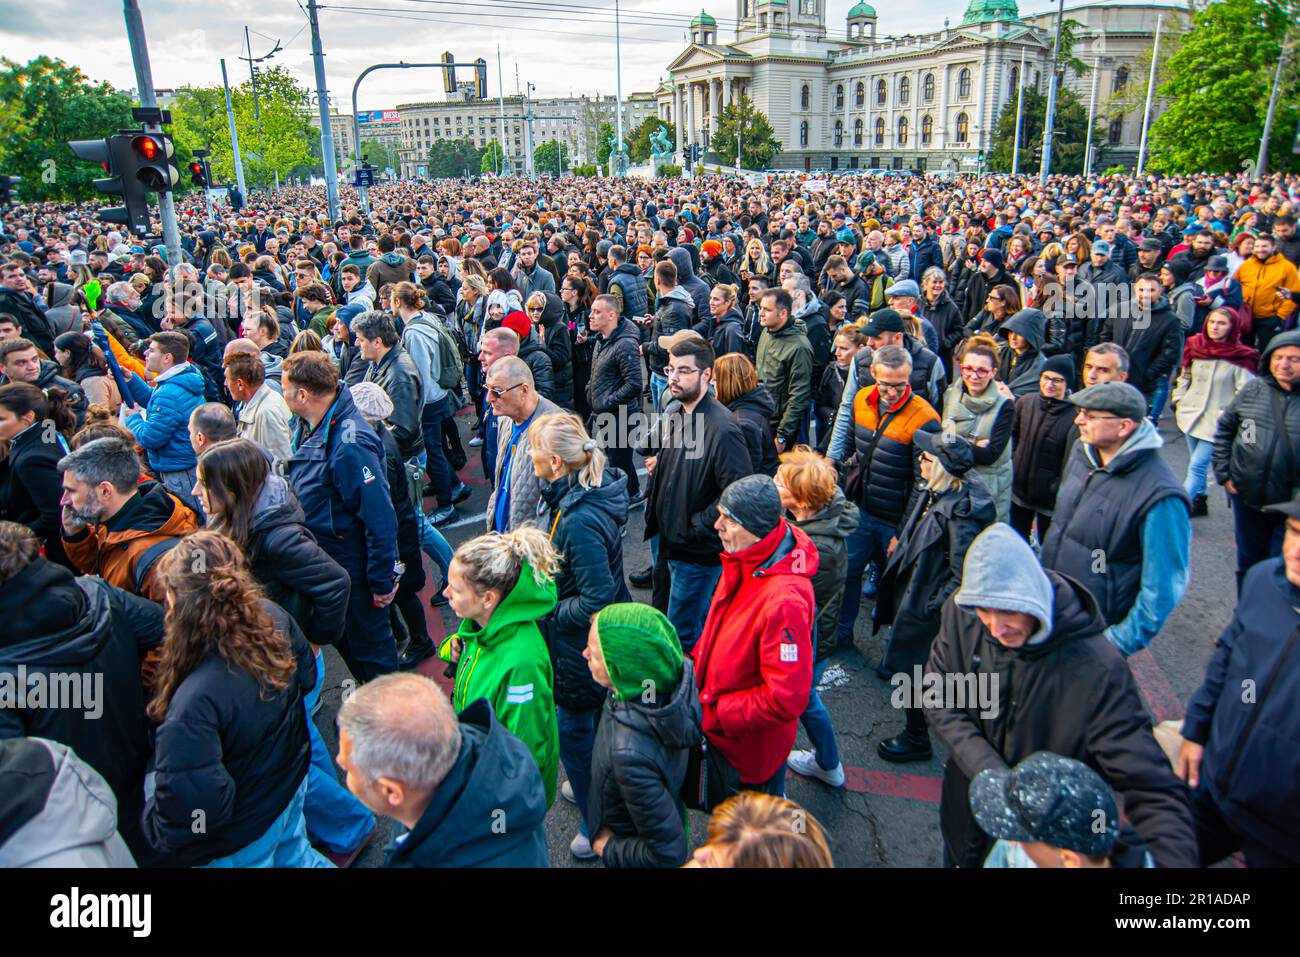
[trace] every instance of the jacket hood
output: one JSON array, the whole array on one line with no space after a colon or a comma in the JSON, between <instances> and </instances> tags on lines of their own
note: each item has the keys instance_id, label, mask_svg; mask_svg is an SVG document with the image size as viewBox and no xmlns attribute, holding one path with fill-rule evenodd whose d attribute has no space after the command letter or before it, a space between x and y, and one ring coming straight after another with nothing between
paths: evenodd
<instances>
[{"instance_id":1,"label":"jacket hood","mask_svg":"<svg viewBox=\"0 0 1300 957\"><path fill-rule=\"evenodd\" d=\"M671 249L667 255L677 269L679 285L696 278L692 258L686 250L679 246Z\"/></svg>"},{"instance_id":2,"label":"jacket hood","mask_svg":"<svg viewBox=\"0 0 1300 957\"><path fill-rule=\"evenodd\" d=\"M1300 329L1276 334L1260 356L1259 375L1274 379L1270 365L1270 358L1273 352L1284 346L1291 346L1300 347Z\"/></svg>"},{"instance_id":3,"label":"jacket hood","mask_svg":"<svg viewBox=\"0 0 1300 957\"><path fill-rule=\"evenodd\" d=\"M695 300L680 282L673 289L659 297L659 303L668 300L676 300L684 302L693 309L695 305Z\"/></svg>"},{"instance_id":4,"label":"jacket hood","mask_svg":"<svg viewBox=\"0 0 1300 957\"><path fill-rule=\"evenodd\" d=\"M759 383L755 389L732 400L728 407L731 411L736 412L742 408L752 409L762 414L763 418L770 419L776 413L776 402L770 391L766 385Z\"/></svg>"},{"instance_id":5,"label":"jacket hood","mask_svg":"<svg viewBox=\"0 0 1300 957\"><path fill-rule=\"evenodd\" d=\"M559 481L569 483L559 500L561 510L571 511L580 503L605 513L617 528L626 524L629 498L627 476L617 468L608 465L602 476L602 484L597 487L585 488L571 476Z\"/></svg>"},{"instance_id":6,"label":"jacket hood","mask_svg":"<svg viewBox=\"0 0 1300 957\"><path fill-rule=\"evenodd\" d=\"M954 516L967 517L979 520L987 527L995 520L997 508L990 489L978 473L970 471L964 476L961 495L953 507Z\"/></svg>"},{"instance_id":7,"label":"jacket hood","mask_svg":"<svg viewBox=\"0 0 1300 957\"><path fill-rule=\"evenodd\" d=\"M744 320L744 315L737 307L733 306L722 317L717 320L717 325L719 328L726 324L731 323L743 324Z\"/></svg>"},{"instance_id":8,"label":"jacket hood","mask_svg":"<svg viewBox=\"0 0 1300 957\"><path fill-rule=\"evenodd\" d=\"M659 706L643 705L637 697L621 701L610 694L606 701L607 716L621 724L656 740L667 750L678 750L696 747L701 737L702 712L697 692L692 660L688 656L683 659L682 675L668 702Z\"/></svg>"},{"instance_id":9,"label":"jacket hood","mask_svg":"<svg viewBox=\"0 0 1300 957\"><path fill-rule=\"evenodd\" d=\"M545 579L539 585L530 562L523 560L519 578L510 592L495 610L489 622L479 630L472 621L462 621L459 630L461 635L474 637L482 646L490 646L500 639L504 631L513 632L514 626L535 623L553 611L557 603L557 592L554 580Z\"/></svg>"},{"instance_id":10,"label":"jacket hood","mask_svg":"<svg viewBox=\"0 0 1300 957\"><path fill-rule=\"evenodd\" d=\"M1036 308L1026 308L1020 310L1003 322L1000 331L1004 333L1014 332L1025 338L1029 343L1030 347L1036 351L1041 351L1044 341L1047 319L1043 311Z\"/></svg>"},{"instance_id":11,"label":"jacket hood","mask_svg":"<svg viewBox=\"0 0 1300 957\"><path fill-rule=\"evenodd\" d=\"M1112 473L1122 472L1134 464L1140 453L1160 449L1163 445L1163 440L1156 429L1147 418L1143 418L1137 429L1125 442L1105 468ZM1094 447L1082 442L1085 453L1094 467L1100 467L1100 459Z\"/></svg>"},{"instance_id":12,"label":"jacket hood","mask_svg":"<svg viewBox=\"0 0 1300 957\"><path fill-rule=\"evenodd\" d=\"M253 530L260 531L293 524L305 525L306 519L305 513L288 482L281 476L271 473L267 478L254 508Z\"/></svg>"},{"instance_id":13,"label":"jacket hood","mask_svg":"<svg viewBox=\"0 0 1300 957\"><path fill-rule=\"evenodd\" d=\"M742 573L761 578L779 574L798 576L811 580L819 568L820 557L815 545L803 530L782 518L775 529L750 547L734 553L724 552L720 556L723 564L739 564Z\"/></svg>"},{"instance_id":14,"label":"jacket hood","mask_svg":"<svg viewBox=\"0 0 1300 957\"><path fill-rule=\"evenodd\" d=\"M12 739L0 752L0 820L7 824L0 832L0 865L9 868L25 867L65 851L88 846L103 845L113 840L117 832L117 801L108 783L66 745L41 738Z\"/></svg>"},{"instance_id":15,"label":"jacket hood","mask_svg":"<svg viewBox=\"0 0 1300 957\"><path fill-rule=\"evenodd\" d=\"M71 299L73 288L70 284L58 282L53 284L53 292L51 308L59 308L67 305Z\"/></svg>"},{"instance_id":16,"label":"jacket hood","mask_svg":"<svg viewBox=\"0 0 1300 957\"><path fill-rule=\"evenodd\" d=\"M138 486L136 497L131 500L111 519L104 523L109 532L108 541L120 542L160 532L164 534L179 537L195 530L193 514L161 484L155 481L147 481Z\"/></svg>"},{"instance_id":17,"label":"jacket hood","mask_svg":"<svg viewBox=\"0 0 1300 957\"><path fill-rule=\"evenodd\" d=\"M954 598L956 605L970 609L981 607L1030 614L1040 625L1027 642L1033 646L1045 642L1053 630L1054 593L1052 584L1027 543L1008 524L996 523L979 534L970 545L964 561L962 583Z\"/></svg>"},{"instance_id":18,"label":"jacket hood","mask_svg":"<svg viewBox=\"0 0 1300 957\"><path fill-rule=\"evenodd\" d=\"M775 337L790 337L798 335L807 336L807 326L802 319L793 317L780 329L775 331L769 330L764 330L769 335Z\"/></svg>"},{"instance_id":19,"label":"jacket hood","mask_svg":"<svg viewBox=\"0 0 1300 957\"><path fill-rule=\"evenodd\" d=\"M565 307L562 299L554 293L544 292L546 303L541 318L541 322L545 328L549 328L564 320Z\"/></svg>"},{"instance_id":20,"label":"jacket hood","mask_svg":"<svg viewBox=\"0 0 1300 957\"><path fill-rule=\"evenodd\" d=\"M640 337L637 328L628 318L620 318L615 328L611 333L606 341L606 344L611 344L616 340L624 338L632 339L639 347Z\"/></svg>"},{"instance_id":21,"label":"jacket hood","mask_svg":"<svg viewBox=\"0 0 1300 957\"><path fill-rule=\"evenodd\" d=\"M106 590L89 582L84 588L68 569L38 557L33 563L11 578L0 589L0 619L7 622L0 644L5 660L30 666L81 665L94 659L111 634L111 615Z\"/></svg>"},{"instance_id":22,"label":"jacket hood","mask_svg":"<svg viewBox=\"0 0 1300 957\"><path fill-rule=\"evenodd\" d=\"M810 536L847 540L859 523L859 512L856 506L848 501L842 490L837 487L831 501L820 511L803 522L791 521Z\"/></svg>"},{"instance_id":23,"label":"jacket hood","mask_svg":"<svg viewBox=\"0 0 1300 957\"><path fill-rule=\"evenodd\" d=\"M387 253L380 257L382 262L388 266L399 267L403 265L406 261L406 257L395 251Z\"/></svg>"}]
</instances>

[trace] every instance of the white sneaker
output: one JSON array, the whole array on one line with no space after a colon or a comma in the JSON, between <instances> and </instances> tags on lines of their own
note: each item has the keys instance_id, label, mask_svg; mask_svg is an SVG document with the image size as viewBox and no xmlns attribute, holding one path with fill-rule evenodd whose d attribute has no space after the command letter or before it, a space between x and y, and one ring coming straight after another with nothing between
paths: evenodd
<instances>
[{"instance_id":1,"label":"white sneaker","mask_svg":"<svg viewBox=\"0 0 1300 957\"><path fill-rule=\"evenodd\" d=\"M562 784L560 790L561 796L568 802L576 805L576 800L571 782L566 779Z\"/></svg>"},{"instance_id":2,"label":"white sneaker","mask_svg":"<svg viewBox=\"0 0 1300 957\"><path fill-rule=\"evenodd\" d=\"M811 750L796 750L791 752L787 762L788 767L801 776L815 778L833 788L843 787L845 783L845 775L842 762L833 769L828 771L821 768L816 761L815 752Z\"/></svg>"},{"instance_id":3,"label":"white sneaker","mask_svg":"<svg viewBox=\"0 0 1300 957\"><path fill-rule=\"evenodd\" d=\"M582 861L595 860L598 856L592 848L588 837L580 832L575 835L570 844L570 852L575 859Z\"/></svg>"},{"instance_id":4,"label":"white sneaker","mask_svg":"<svg viewBox=\"0 0 1300 957\"><path fill-rule=\"evenodd\" d=\"M484 443L483 439L478 436L474 436L467 444L473 448L481 447Z\"/></svg>"}]
</instances>

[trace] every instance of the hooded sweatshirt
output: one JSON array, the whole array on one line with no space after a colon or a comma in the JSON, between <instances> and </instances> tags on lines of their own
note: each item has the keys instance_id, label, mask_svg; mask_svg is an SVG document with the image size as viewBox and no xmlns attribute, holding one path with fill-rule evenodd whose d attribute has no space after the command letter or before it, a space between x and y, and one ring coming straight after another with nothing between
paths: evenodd
<instances>
[{"instance_id":1,"label":"hooded sweatshirt","mask_svg":"<svg viewBox=\"0 0 1300 957\"><path fill-rule=\"evenodd\" d=\"M999 379L1006 383L1016 397L1038 391L1038 382L1045 359L1042 354L1047 320L1042 310L1035 308L1020 309L1003 323L998 333L1004 337L1009 333L1016 333L1028 341L1028 349L1018 355L1007 342L999 359Z\"/></svg>"},{"instance_id":2,"label":"hooded sweatshirt","mask_svg":"<svg viewBox=\"0 0 1300 957\"><path fill-rule=\"evenodd\" d=\"M709 286L696 275L693 260L688 250L679 246L670 250L668 256L676 268L678 276L678 288L684 289L689 294L694 305L696 319L711 318L708 303L710 292Z\"/></svg>"},{"instance_id":3,"label":"hooded sweatshirt","mask_svg":"<svg viewBox=\"0 0 1300 957\"><path fill-rule=\"evenodd\" d=\"M484 626L465 618L455 633L440 643L439 656L451 662L452 641L459 639L464 643L456 671L452 702L457 713L479 698L486 698L503 726L527 745L541 772L548 808L554 803L558 762L558 734L553 697L553 673L548 649L536 622L551 613L556 605L556 585L550 578L538 583L530 563L522 561L519 579Z\"/></svg>"}]
</instances>

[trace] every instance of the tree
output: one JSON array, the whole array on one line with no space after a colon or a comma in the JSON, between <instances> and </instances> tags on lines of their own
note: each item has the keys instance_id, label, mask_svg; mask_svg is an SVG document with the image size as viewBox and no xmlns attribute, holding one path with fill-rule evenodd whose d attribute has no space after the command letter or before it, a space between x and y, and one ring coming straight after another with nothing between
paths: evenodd
<instances>
[{"instance_id":1,"label":"tree","mask_svg":"<svg viewBox=\"0 0 1300 957\"><path fill-rule=\"evenodd\" d=\"M503 162L504 155L499 142L494 139L484 151L480 163L480 173L499 172L504 175L510 172L508 163Z\"/></svg>"},{"instance_id":2,"label":"tree","mask_svg":"<svg viewBox=\"0 0 1300 957\"><path fill-rule=\"evenodd\" d=\"M1258 0L1220 0L1194 13L1191 28L1172 49L1163 74L1157 73L1160 94L1170 105L1151 125L1151 167L1168 173L1189 173L1201 171L1236 172L1245 160L1256 157L1279 57L1289 31L1294 52L1300 33L1292 26L1300 17L1300 3ZM1296 82L1295 53L1283 75L1270 143L1271 166L1287 170L1300 170L1300 159L1289 148L1300 111L1300 94Z\"/></svg>"},{"instance_id":3,"label":"tree","mask_svg":"<svg viewBox=\"0 0 1300 957\"><path fill-rule=\"evenodd\" d=\"M1087 133L1088 109L1074 92L1065 87L1059 87L1057 93L1054 136L1052 150L1052 173L1082 173ZM1020 173L1033 173L1041 168L1040 150L1046 118L1046 94L1027 86L1024 91L1019 163ZM1008 173L1012 166L1016 110L1016 101L1014 97L1002 110L995 124L988 159L989 170ZM1093 134L1093 148L1103 147L1104 139L1096 125Z\"/></svg>"},{"instance_id":4,"label":"tree","mask_svg":"<svg viewBox=\"0 0 1300 957\"><path fill-rule=\"evenodd\" d=\"M310 140L320 135L310 123L310 97L307 89L282 66L260 71L258 75L256 112L250 79L231 91L233 108L246 174L250 183L269 184L277 173L286 179L292 169L310 158ZM233 179L233 153L230 149L228 130L224 134L224 148L218 157L214 174Z\"/></svg>"},{"instance_id":5,"label":"tree","mask_svg":"<svg viewBox=\"0 0 1300 957\"><path fill-rule=\"evenodd\" d=\"M749 169L765 169L782 148L765 114L755 108L751 100L745 95L725 107L718 119L717 127L711 138L710 149L726 159L730 163L735 161L738 129L740 134L742 167Z\"/></svg>"},{"instance_id":6,"label":"tree","mask_svg":"<svg viewBox=\"0 0 1300 957\"><path fill-rule=\"evenodd\" d=\"M599 167L603 169L607 168L608 160L614 149L615 131L611 123L601 123L597 135L596 160Z\"/></svg>"},{"instance_id":7,"label":"tree","mask_svg":"<svg viewBox=\"0 0 1300 957\"><path fill-rule=\"evenodd\" d=\"M374 167L381 173L386 169L392 168L395 172L400 169L400 157L396 149L392 149L384 142L374 139L362 140L360 147L360 155L367 157L367 162Z\"/></svg>"},{"instance_id":8,"label":"tree","mask_svg":"<svg viewBox=\"0 0 1300 957\"><path fill-rule=\"evenodd\" d=\"M661 127L665 127L670 142L675 142L675 129L674 125L655 116L649 116L636 129L632 131L628 139L628 148L631 160L636 163L643 163L650 159L653 151L650 136Z\"/></svg>"},{"instance_id":9,"label":"tree","mask_svg":"<svg viewBox=\"0 0 1300 957\"><path fill-rule=\"evenodd\" d=\"M22 193L24 200L86 199L98 196L91 181L104 176L102 169L77 159L67 145L68 140L101 138L136 125L130 115L135 100L107 83L92 83L78 68L43 55L25 64L0 59L0 171L23 176Z\"/></svg>"},{"instance_id":10,"label":"tree","mask_svg":"<svg viewBox=\"0 0 1300 957\"><path fill-rule=\"evenodd\" d=\"M461 177L467 170L476 173L486 171L483 163L485 150L476 147L473 142L467 139L455 139L453 140L435 140L429 150L427 173L430 178L452 178ZM489 168L495 169L495 164Z\"/></svg>"},{"instance_id":11,"label":"tree","mask_svg":"<svg viewBox=\"0 0 1300 957\"><path fill-rule=\"evenodd\" d=\"M534 149L534 165L537 172L558 175L567 170L572 164L568 145L560 141L552 140L543 143Z\"/></svg>"}]
</instances>

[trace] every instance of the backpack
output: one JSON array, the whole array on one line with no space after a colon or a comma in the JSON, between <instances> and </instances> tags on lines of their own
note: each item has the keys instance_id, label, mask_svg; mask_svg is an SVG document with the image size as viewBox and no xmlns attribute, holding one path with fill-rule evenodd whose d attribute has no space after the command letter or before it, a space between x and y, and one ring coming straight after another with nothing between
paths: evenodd
<instances>
[{"instance_id":1,"label":"backpack","mask_svg":"<svg viewBox=\"0 0 1300 957\"><path fill-rule=\"evenodd\" d=\"M439 370L437 381L439 388L446 390L455 389L460 383L462 376L461 355L459 346L445 323L423 312L421 317L434 331L438 349Z\"/></svg>"}]
</instances>

